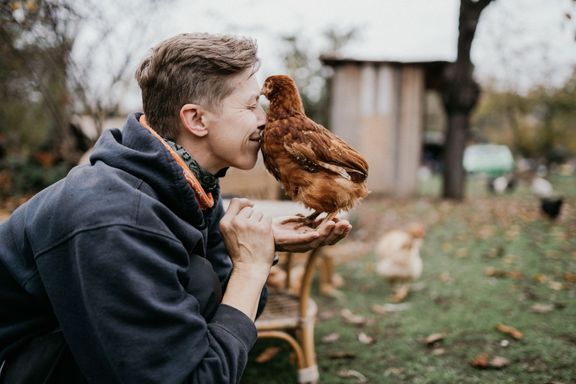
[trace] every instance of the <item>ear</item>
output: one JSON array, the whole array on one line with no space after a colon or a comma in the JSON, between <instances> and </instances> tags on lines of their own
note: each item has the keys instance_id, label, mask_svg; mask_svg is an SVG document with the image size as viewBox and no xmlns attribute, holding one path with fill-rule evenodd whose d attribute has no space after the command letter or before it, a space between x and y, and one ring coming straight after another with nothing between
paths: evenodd
<instances>
[{"instance_id":1,"label":"ear","mask_svg":"<svg viewBox=\"0 0 576 384\"><path fill-rule=\"evenodd\" d=\"M202 137L206 136L208 132L207 128L204 122L204 115L206 112L202 107L196 104L186 104L181 107L179 115L180 117L180 121L184 129L195 136Z\"/></svg>"}]
</instances>

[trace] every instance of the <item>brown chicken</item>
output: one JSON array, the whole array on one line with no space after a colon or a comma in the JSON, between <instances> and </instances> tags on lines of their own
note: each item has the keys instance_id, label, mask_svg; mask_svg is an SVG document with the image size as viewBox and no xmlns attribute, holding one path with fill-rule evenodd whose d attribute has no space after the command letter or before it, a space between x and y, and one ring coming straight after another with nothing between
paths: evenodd
<instances>
[{"instance_id":1,"label":"brown chicken","mask_svg":"<svg viewBox=\"0 0 576 384\"><path fill-rule=\"evenodd\" d=\"M340 210L350 210L358 200L364 198L368 193L366 182L368 171L368 165L361 155L342 140L324 127L307 117L295 82L289 76L283 75L269 76L264 82L262 93L270 102L267 123L263 131L261 148L266 168L283 186L287 195L294 201L299 201L315 212L303 221L308 225L312 225L317 217L324 211L327 215L323 221L332 220Z\"/></svg>"}]
</instances>

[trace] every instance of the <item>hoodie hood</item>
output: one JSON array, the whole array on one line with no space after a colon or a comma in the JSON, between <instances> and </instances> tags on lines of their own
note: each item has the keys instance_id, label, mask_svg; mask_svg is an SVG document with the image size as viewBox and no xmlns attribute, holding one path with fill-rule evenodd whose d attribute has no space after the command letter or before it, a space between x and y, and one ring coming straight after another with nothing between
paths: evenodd
<instances>
[{"instance_id":1,"label":"hoodie hood","mask_svg":"<svg viewBox=\"0 0 576 384\"><path fill-rule=\"evenodd\" d=\"M195 194L183 175L181 168L167 151L162 143L137 121L142 114L138 113L129 116L122 130L114 129L105 131L96 144L90 159L92 166L100 161L111 167L124 171L142 180L151 187L158 196L158 199L177 215L187 221L196 221L201 218L212 209L201 212ZM219 187L213 193L215 201L219 196Z\"/></svg>"}]
</instances>

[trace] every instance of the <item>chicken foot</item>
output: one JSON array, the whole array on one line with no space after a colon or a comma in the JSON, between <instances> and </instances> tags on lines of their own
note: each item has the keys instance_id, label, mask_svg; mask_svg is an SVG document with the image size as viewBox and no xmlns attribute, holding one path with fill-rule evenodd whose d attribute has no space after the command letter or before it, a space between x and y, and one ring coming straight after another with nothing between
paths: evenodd
<instances>
[{"instance_id":1,"label":"chicken foot","mask_svg":"<svg viewBox=\"0 0 576 384\"><path fill-rule=\"evenodd\" d=\"M316 228L315 219L322 213L320 212L316 211L307 217L302 214L297 214L293 217L290 217L286 219L282 220L281 224L294 223L299 223L295 228L296 229L307 226L312 228Z\"/></svg>"},{"instance_id":2,"label":"chicken foot","mask_svg":"<svg viewBox=\"0 0 576 384\"><path fill-rule=\"evenodd\" d=\"M320 226L326 222L332 220L337 216L337 212L328 213L326 217L319 223L316 222L317 217L323 212L316 211L307 217L302 214L298 214L293 217L287 218L280 223L284 224L294 222L299 224L295 226L295 229L301 228L306 226L312 228L316 228Z\"/></svg>"}]
</instances>

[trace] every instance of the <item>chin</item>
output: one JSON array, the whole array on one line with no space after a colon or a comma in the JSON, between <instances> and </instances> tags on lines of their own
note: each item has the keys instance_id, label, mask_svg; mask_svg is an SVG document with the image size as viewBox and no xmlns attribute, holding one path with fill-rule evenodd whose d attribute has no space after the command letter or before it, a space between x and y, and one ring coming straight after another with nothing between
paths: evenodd
<instances>
[{"instance_id":1,"label":"chin","mask_svg":"<svg viewBox=\"0 0 576 384\"><path fill-rule=\"evenodd\" d=\"M257 156L252 157L254 158L243 160L245 161L238 162L234 167L239 169L242 170L250 170L254 168L256 164L257 160Z\"/></svg>"}]
</instances>

